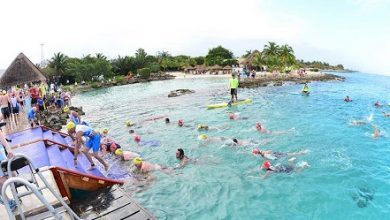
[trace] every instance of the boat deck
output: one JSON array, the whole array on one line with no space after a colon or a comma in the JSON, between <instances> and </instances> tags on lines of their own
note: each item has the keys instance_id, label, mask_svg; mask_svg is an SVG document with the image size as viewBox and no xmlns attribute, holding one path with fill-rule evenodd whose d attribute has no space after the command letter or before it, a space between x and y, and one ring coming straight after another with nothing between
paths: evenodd
<instances>
[{"instance_id":1,"label":"boat deck","mask_svg":"<svg viewBox=\"0 0 390 220\"><path fill-rule=\"evenodd\" d=\"M119 220L123 219L136 220L152 220L156 218L150 214L150 213L134 201L123 189L118 186L113 186L112 188L92 193L85 198L80 203L76 202L72 203L72 207L79 216L84 219L97 219L101 220L106 219L112 219ZM87 203L84 201L89 201Z\"/></svg>"}]
</instances>

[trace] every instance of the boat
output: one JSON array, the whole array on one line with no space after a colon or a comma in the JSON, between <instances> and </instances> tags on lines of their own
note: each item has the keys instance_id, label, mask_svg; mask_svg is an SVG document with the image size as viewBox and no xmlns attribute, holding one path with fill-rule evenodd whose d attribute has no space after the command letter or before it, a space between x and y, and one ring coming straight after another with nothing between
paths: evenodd
<instances>
[{"instance_id":1,"label":"boat","mask_svg":"<svg viewBox=\"0 0 390 220\"><path fill-rule=\"evenodd\" d=\"M118 212L121 217L134 213L133 217L137 216L141 219L155 219L146 210L136 203L119 187L125 183L123 176L114 176L116 177L105 176L105 170L97 165L95 169L89 170L90 164L86 157L83 153L78 154L78 166L74 165L73 154L75 149L72 146L72 140L69 135L43 126L39 126L7 135L7 139L11 140L10 147L15 155L25 155L31 163L36 171L43 175L45 179L61 197L67 204L72 204L74 198L89 192L91 193L102 190L112 189L117 196L113 198L112 207L108 206L106 212L102 211L94 216L104 216L104 218L114 218L118 217ZM26 199L21 199L22 203L23 215L32 216L50 215L50 209L42 203L32 195L28 195ZM48 201L51 205L62 205L54 197L49 195L43 189L42 194ZM34 172L26 166L18 170L20 175L30 174ZM0 206L0 220L7 215L4 206ZM79 214L90 215L92 213L83 212ZM123 206L124 202L128 203L128 206ZM116 201L119 198L121 202Z\"/></svg>"},{"instance_id":2,"label":"boat","mask_svg":"<svg viewBox=\"0 0 390 220\"><path fill-rule=\"evenodd\" d=\"M240 105L244 104L248 104L252 103L252 100L250 99L242 99L235 102L231 103L223 103L208 105L207 108L210 109L221 108Z\"/></svg>"}]
</instances>

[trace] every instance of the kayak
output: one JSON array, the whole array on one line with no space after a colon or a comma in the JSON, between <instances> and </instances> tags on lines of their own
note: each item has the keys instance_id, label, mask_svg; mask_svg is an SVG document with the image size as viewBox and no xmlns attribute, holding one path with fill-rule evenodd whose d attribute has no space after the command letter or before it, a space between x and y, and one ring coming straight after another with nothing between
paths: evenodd
<instances>
[{"instance_id":1,"label":"kayak","mask_svg":"<svg viewBox=\"0 0 390 220\"><path fill-rule=\"evenodd\" d=\"M217 104L209 105L206 107L209 109L221 108L228 107L229 105L229 103L221 103ZM244 100L239 100L236 102L231 103L231 106L234 106L244 104L248 104L252 103L252 100L250 99L242 99Z\"/></svg>"}]
</instances>

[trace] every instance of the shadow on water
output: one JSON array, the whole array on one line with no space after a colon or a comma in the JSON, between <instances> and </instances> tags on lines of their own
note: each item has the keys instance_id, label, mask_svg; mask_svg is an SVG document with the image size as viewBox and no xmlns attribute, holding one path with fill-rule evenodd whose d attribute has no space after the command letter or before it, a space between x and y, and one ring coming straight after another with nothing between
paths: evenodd
<instances>
[{"instance_id":1,"label":"shadow on water","mask_svg":"<svg viewBox=\"0 0 390 220\"><path fill-rule=\"evenodd\" d=\"M87 191L77 190L70 189L73 196L71 206L72 209L79 215L90 212L94 212L99 213L104 211L108 209L111 205L111 204L115 199L114 195L110 192L110 188L100 190L91 192Z\"/></svg>"}]
</instances>

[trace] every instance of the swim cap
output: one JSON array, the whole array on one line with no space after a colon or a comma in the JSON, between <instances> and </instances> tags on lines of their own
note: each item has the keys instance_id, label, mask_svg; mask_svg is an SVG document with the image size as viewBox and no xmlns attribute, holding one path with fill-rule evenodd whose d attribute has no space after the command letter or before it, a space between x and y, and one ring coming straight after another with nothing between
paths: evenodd
<instances>
[{"instance_id":1,"label":"swim cap","mask_svg":"<svg viewBox=\"0 0 390 220\"><path fill-rule=\"evenodd\" d=\"M201 140L204 140L208 138L209 137L205 134L202 134L197 137Z\"/></svg>"},{"instance_id":2,"label":"swim cap","mask_svg":"<svg viewBox=\"0 0 390 220\"><path fill-rule=\"evenodd\" d=\"M271 165L269 161L265 161L262 166L263 167L267 169L270 168Z\"/></svg>"},{"instance_id":3,"label":"swim cap","mask_svg":"<svg viewBox=\"0 0 390 220\"><path fill-rule=\"evenodd\" d=\"M132 121L130 120L126 122L126 126L130 127L131 125L132 127Z\"/></svg>"},{"instance_id":4,"label":"swim cap","mask_svg":"<svg viewBox=\"0 0 390 220\"><path fill-rule=\"evenodd\" d=\"M137 157L133 159L133 164L138 165L140 165L142 163L142 159L139 157Z\"/></svg>"},{"instance_id":5,"label":"swim cap","mask_svg":"<svg viewBox=\"0 0 390 220\"><path fill-rule=\"evenodd\" d=\"M234 119L235 117L234 113L229 113L229 119Z\"/></svg>"},{"instance_id":6,"label":"swim cap","mask_svg":"<svg viewBox=\"0 0 390 220\"><path fill-rule=\"evenodd\" d=\"M257 155L255 154L260 154L260 150L256 148L257 149L253 149L252 151L252 154Z\"/></svg>"},{"instance_id":7,"label":"swim cap","mask_svg":"<svg viewBox=\"0 0 390 220\"><path fill-rule=\"evenodd\" d=\"M198 126L197 124L197 129L201 129L202 127L203 126L199 124Z\"/></svg>"},{"instance_id":8,"label":"swim cap","mask_svg":"<svg viewBox=\"0 0 390 220\"><path fill-rule=\"evenodd\" d=\"M141 140L140 136L138 135L136 135L134 139L136 142L140 142Z\"/></svg>"},{"instance_id":9,"label":"swim cap","mask_svg":"<svg viewBox=\"0 0 390 220\"><path fill-rule=\"evenodd\" d=\"M70 110L68 106L65 106L63 110L65 113L69 112L69 110Z\"/></svg>"},{"instance_id":10,"label":"swim cap","mask_svg":"<svg viewBox=\"0 0 390 220\"><path fill-rule=\"evenodd\" d=\"M104 134L107 134L108 133L108 129L106 128L104 128L103 131Z\"/></svg>"},{"instance_id":11,"label":"swim cap","mask_svg":"<svg viewBox=\"0 0 390 220\"><path fill-rule=\"evenodd\" d=\"M66 129L69 130L75 127L75 124L71 121L67 123L69 124L66 125Z\"/></svg>"},{"instance_id":12,"label":"swim cap","mask_svg":"<svg viewBox=\"0 0 390 220\"><path fill-rule=\"evenodd\" d=\"M184 125L184 121L185 120L182 119L178 120L178 124L179 126L183 126Z\"/></svg>"},{"instance_id":13,"label":"swim cap","mask_svg":"<svg viewBox=\"0 0 390 220\"><path fill-rule=\"evenodd\" d=\"M117 155L118 156L123 155L123 150L121 149L116 149L115 151L115 155Z\"/></svg>"}]
</instances>

